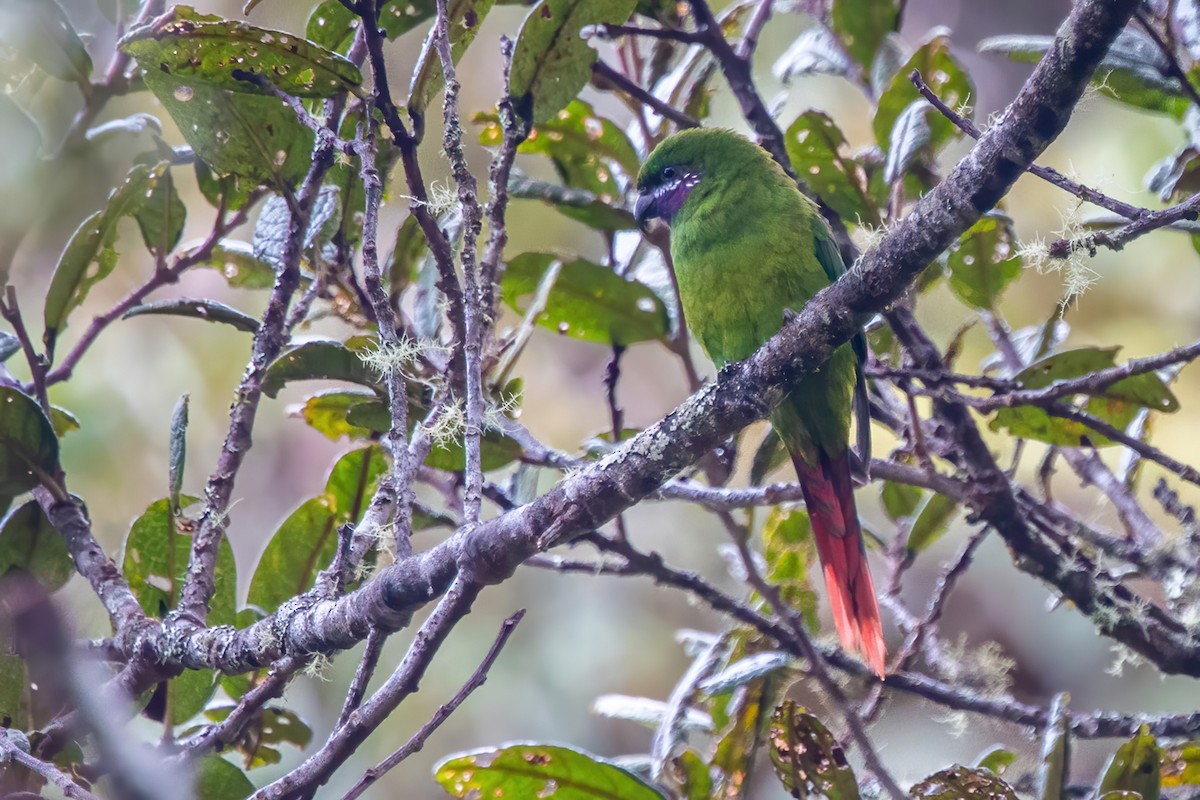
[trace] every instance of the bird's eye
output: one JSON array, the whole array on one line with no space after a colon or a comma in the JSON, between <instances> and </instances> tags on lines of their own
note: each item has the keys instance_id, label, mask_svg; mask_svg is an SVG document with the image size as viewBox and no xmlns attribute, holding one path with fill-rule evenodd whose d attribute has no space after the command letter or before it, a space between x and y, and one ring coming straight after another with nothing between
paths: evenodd
<instances>
[{"instance_id":1,"label":"bird's eye","mask_svg":"<svg viewBox=\"0 0 1200 800\"><path fill-rule=\"evenodd\" d=\"M673 180L676 176L676 172L675 168L671 167L667 167L662 170L662 177L667 180Z\"/></svg>"}]
</instances>

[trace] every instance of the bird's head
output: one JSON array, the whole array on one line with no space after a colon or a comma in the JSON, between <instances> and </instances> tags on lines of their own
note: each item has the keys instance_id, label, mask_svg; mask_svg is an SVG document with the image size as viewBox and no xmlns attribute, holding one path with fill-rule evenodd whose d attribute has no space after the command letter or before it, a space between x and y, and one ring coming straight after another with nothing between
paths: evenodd
<instances>
[{"instance_id":1,"label":"bird's head","mask_svg":"<svg viewBox=\"0 0 1200 800\"><path fill-rule=\"evenodd\" d=\"M637 179L638 196L635 205L635 215L639 225L645 226L651 219L662 219L669 224L698 205L699 200L722 185L741 180L760 180L760 170L776 171L770 157L760 147L733 131L711 128L685 130L669 137L656 147L643 164Z\"/></svg>"}]
</instances>

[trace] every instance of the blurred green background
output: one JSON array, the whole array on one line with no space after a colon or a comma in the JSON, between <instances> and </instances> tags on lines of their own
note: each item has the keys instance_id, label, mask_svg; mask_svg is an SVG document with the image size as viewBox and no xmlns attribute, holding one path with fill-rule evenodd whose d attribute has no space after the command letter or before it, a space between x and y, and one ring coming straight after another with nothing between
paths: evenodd
<instances>
[{"instance_id":1,"label":"blurred green background","mask_svg":"<svg viewBox=\"0 0 1200 800\"><path fill-rule=\"evenodd\" d=\"M373 797L435 798L443 796L430 777L431 764L449 752L515 739L566 741L607 757L647 750L650 731L589 714L594 697L609 692L665 698L688 662L673 637L679 628L720 629L724 622L676 593L656 589L647 580L561 575L525 568L502 586L490 588L442 650L416 697L403 705L324 791L334 797L370 765L400 745L470 675L504 617L523 606L530 611L483 688L411 759L374 788ZM182 392L192 396L185 490L198 494L219 450L232 391L248 357L250 338L229 328L149 315L118 323L104 333L69 381L51 391L51 399L77 415L83 428L64 439L63 457L70 488L86 499L99 540L115 556L131 521L166 491L167 432L172 406ZM1003 547L991 540L953 596L942 631L972 647L995 640L1016 663L1013 689L1018 699L1043 704L1057 691L1070 690L1073 708L1154 713L1194 708L1195 684L1134 666L1114 675L1114 651L1089 622L1067 607L1048 611L1048 592L1013 568ZM1200 336L1200 260L1187 237L1163 231L1091 260L1097 283L1066 313L1073 345L1123 345L1122 358L1156 353ZM292 387L261 407L252 450L239 477L229 528L243 591L266 539L296 505L320 491L330 464L351 445L331 442L287 413L313 386ZM42 218L21 243L12 275L27 317L37 320L49 277L66 240L152 141L127 135L55 164L50 179L0 198L0 215L37 207ZM1116 197L1141 205L1157 203L1142 185L1148 168L1183 144L1179 124L1096 97L1085 101L1064 137L1041 160ZM538 329L517 371L526 378L522 420L543 442L572 451L608 425L602 378L609 351ZM934 25L946 25L977 86L976 118L982 122L1011 99L1030 68L974 52L979 38L1002 33L1052 33L1069 8L1066 0L916 0L909 2L902 34L915 46ZM969 762L990 743L1007 744L1031 764L1036 751L1027 733L899 695L873 731L884 758L905 782L957 761ZM856 148L871 142L869 102L834 78L802 78L786 89L772 77L771 64L810 20L801 13L779 12L765 32L755 71L764 98L787 92L781 123L812 106L830 112ZM716 519L682 504L644 503L626 516L633 540L733 588L717 549L726 540ZM626 355L620 393L629 426L642 426L660 417L687 395L679 362L659 345L638 345ZM603 243L593 233L533 203L517 201L511 208L509 254L552 248L603 259ZM490 109L501 90L497 36L515 32L525 11L522 7L497 6L460 67L465 112ZM1023 239L1053 238L1078 211L1077 200L1027 175L1004 203ZM358 661L356 650L339 656L324 675L296 680L286 697L323 739L341 705L344 688ZM128 220L118 270L93 291L59 348L65 354L92 314L103 311L142 281L153 267ZM1153 440L1173 456L1192 464L1199 433L1200 373L1185 369L1175 387L1184 411L1157 419ZM1027 270L1002 304L1013 327L1046 321L1063 295L1063 277ZM17 99L35 116L52 152L81 103L77 88L51 79ZM231 290L216 272L200 269L158 296L211 297L258 316L266 293ZM942 560L955 551L969 527L962 521L905 576L905 597L921 608ZM63 0L78 30L95 34L88 47L100 70L113 51L113 31L91 0ZM921 300L918 314L942 345L970 313L942 289ZM107 622L85 583L77 578L63 592L82 635L105 635ZM1069 475L1059 475L1056 496L1088 520L1114 525L1110 509ZM265 0L251 17L257 25L302 32L310 4ZM113 100L103 119L144 111L162 118L169 142L183 143L161 106L146 92ZM183 169L179 186L190 211L185 241L207 234L212 213ZM405 86L425 28L389 46L394 86ZM1116 743L1079 744L1075 778L1090 781ZM422 153L427 178L445 182L448 170L437 135L429 135ZM960 368L974 371L991 349L981 329L968 334ZM885 536L890 532L870 486L858 494L866 523ZM717 81L716 121L744 130L728 91ZM199 11L239 17L239 1L195 0ZM393 231L406 212L397 188L386 209L384 231ZM300 754L287 749L283 764L250 774L261 785L295 764ZM587 90L598 110L626 122L613 98ZM408 645L403 632L388 644L380 677ZM532 155L519 162L531 174L552 177L548 165ZM471 164L484 176L489 155L472 143ZM309 332L337 336L347 331L323 322ZM1189 503L1200 500L1194 488L1173 485ZM961 143L943 156L947 165L966 150ZM752 790L751 797L775 797L765 785ZM445 532L420 534L419 548ZM13 358L9 365L24 379L27 370ZM1144 488L1160 474L1148 465ZM1012 447L997 438L995 448L1006 455ZM234 237L250 239L251 226Z\"/></svg>"}]
</instances>

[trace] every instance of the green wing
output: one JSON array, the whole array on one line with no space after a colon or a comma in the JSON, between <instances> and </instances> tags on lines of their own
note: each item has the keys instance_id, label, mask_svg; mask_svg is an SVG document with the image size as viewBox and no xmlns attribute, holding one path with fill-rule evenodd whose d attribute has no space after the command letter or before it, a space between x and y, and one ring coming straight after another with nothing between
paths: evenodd
<instances>
[{"instance_id":1,"label":"green wing","mask_svg":"<svg viewBox=\"0 0 1200 800\"><path fill-rule=\"evenodd\" d=\"M868 473L871 457L869 396L865 373L865 366L868 350L864 333L861 327L851 340L851 345L857 359L856 380L853 403L857 426L856 430L857 434L856 445L863 472ZM831 232L818 215L813 224L816 256L832 284L848 271Z\"/></svg>"}]
</instances>

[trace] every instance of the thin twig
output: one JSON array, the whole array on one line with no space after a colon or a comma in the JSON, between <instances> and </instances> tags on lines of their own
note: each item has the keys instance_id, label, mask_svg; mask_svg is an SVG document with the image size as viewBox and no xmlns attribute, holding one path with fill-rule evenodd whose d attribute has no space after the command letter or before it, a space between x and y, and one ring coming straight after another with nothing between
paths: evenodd
<instances>
[{"instance_id":1,"label":"thin twig","mask_svg":"<svg viewBox=\"0 0 1200 800\"><path fill-rule=\"evenodd\" d=\"M47 782L54 785L70 800L101 800L98 796L86 790L65 773L53 764L35 757L17 745L6 730L0 728L0 763L12 761L39 775Z\"/></svg>"},{"instance_id":2,"label":"thin twig","mask_svg":"<svg viewBox=\"0 0 1200 800\"><path fill-rule=\"evenodd\" d=\"M356 784L343 796L343 800L354 800L386 773L423 748L426 741L457 709L473 692L485 683L489 672L526 612L522 608L505 620L491 646L468 680L449 701L439 707L432 716L406 743L380 762L366 771Z\"/></svg>"},{"instance_id":3,"label":"thin twig","mask_svg":"<svg viewBox=\"0 0 1200 800\"><path fill-rule=\"evenodd\" d=\"M610 84L633 99L647 106L664 118L669 120L682 129L687 129L700 127L700 123L686 114L678 110L643 88L602 60L597 60L592 67L592 72L595 77Z\"/></svg>"}]
</instances>

